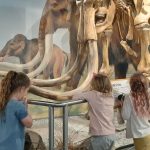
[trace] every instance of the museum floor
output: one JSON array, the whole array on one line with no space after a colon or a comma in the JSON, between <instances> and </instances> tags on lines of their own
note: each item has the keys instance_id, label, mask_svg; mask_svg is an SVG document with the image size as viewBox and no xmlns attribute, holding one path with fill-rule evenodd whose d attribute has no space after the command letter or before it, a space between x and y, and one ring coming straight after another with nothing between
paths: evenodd
<instances>
[{"instance_id":1,"label":"museum floor","mask_svg":"<svg viewBox=\"0 0 150 150\"><path fill-rule=\"evenodd\" d=\"M81 142L85 139L89 137L88 132L88 127L89 121L84 118L86 117L80 116L71 116L73 117L69 117L69 143L77 144ZM41 119L39 120L34 120L34 124L31 130L32 130L40 134L41 135L43 140L47 147L48 147L48 119ZM115 144L115 148L117 148L121 146L127 145L133 142L132 141L131 139L126 139L125 136L125 130L123 130L125 127L125 125L119 125L116 119L114 119L114 121L117 131L117 139ZM62 132L62 119L60 118L56 118L55 121L55 126L54 124L55 130L55 145L59 144L57 143L61 141L62 141L62 136L61 138ZM129 150L129 148L128 149L125 150ZM131 147L130 149L131 150Z\"/></svg>"}]
</instances>

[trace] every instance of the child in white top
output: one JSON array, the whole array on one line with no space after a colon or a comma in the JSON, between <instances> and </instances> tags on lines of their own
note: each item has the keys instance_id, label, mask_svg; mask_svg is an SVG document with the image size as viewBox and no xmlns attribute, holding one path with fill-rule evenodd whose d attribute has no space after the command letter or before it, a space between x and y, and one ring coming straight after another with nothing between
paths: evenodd
<instances>
[{"instance_id":1,"label":"child in white top","mask_svg":"<svg viewBox=\"0 0 150 150\"><path fill-rule=\"evenodd\" d=\"M150 119L150 98L148 90L149 84L149 82L147 78L143 75L139 73L136 73L131 77L130 82L131 91L129 95L125 96L125 98L123 104L122 112L122 116L124 120L127 120L127 138L133 138L134 140L135 149L138 150L150 150L150 124L148 120Z\"/></svg>"}]
</instances>

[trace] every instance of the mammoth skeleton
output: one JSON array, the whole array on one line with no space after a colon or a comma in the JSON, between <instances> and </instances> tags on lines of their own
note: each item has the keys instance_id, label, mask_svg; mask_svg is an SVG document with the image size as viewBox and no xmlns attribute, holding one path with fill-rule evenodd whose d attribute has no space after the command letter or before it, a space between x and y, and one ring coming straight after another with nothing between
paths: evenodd
<instances>
[{"instance_id":1,"label":"mammoth skeleton","mask_svg":"<svg viewBox=\"0 0 150 150\"><path fill-rule=\"evenodd\" d=\"M150 66L149 68L150 60L150 54L148 49L150 44L150 1L148 0L132 0L134 1L125 0L125 2L121 1L119 3L122 7L121 9L122 11L127 13L128 19L128 31L127 35L123 38L122 39L121 44L129 55L131 60L132 60L138 71L144 73L142 74L149 75L150 73ZM126 19L125 17L124 20ZM136 59L137 57L137 61Z\"/></svg>"},{"instance_id":2,"label":"mammoth skeleton","mask_svg":"<svg viewBox=\"0 0 150 150\"><path fill-rule=\"evenodd\" d=\"M63 100L68 99L78 92L84 91L88 89L93 76L93 72L96 73L100 72L108 75L111 71L109 64L109 48L116 53L115 49L118 45L113 44L113 36L117 41L119 48L124 48L124 53L125 59L131 59L137 69L144 73L149 73L149 67L148 69L149 59L149 51L147 50L149 43L149 33L144 36L145 32L145 28L149 30L149 15L146 15L146 18L148 18L147 22L142 23L142 28L140 25L138 17L143 13L143 9L149 14L149 0L143 0L143 4L138 0L134 1L126 0L85 0L74 2L76 1L62 0L47 0L43 12L40 23L39 34L39 39L38 44L39 50L37 54L34 59L26 64L17 66L18 70L21 68L26 69L32 66L32 67L38 63L37 58L42 61L38 68L28 74L29 77L33 78L47 67L50 59L49 57L53 52L52 36L55 31L59 28L67 28L70 32L70 45L71 49L70 60L67 71L60 77L55 79L47 80L36 79L32 79L32 84L30 91L37 95L52 99L59 100ZM67 91L62 92L49 90L44 88L46 86L50 86L63 84L65 83L69 86L74 85ZM82 83L78 85L78 81L87 63L87 75L85 79ZM15 69L11 64L1 63L1 65ZM140 54L134 50L135 43L137 43ZM100 61L98 52L101 52L101 59ZM120 21L118 16L122 17L122 22ZM136 57L139 58L137 63ZM123 12L118 15L121 10ZM147 68L143 72L143 68ZM1 72L1 74L5 74L5 72ZM125 29L123 31L120 29ZM116 30L118 32L113 32Z\"/></svg>"}]
</instances>

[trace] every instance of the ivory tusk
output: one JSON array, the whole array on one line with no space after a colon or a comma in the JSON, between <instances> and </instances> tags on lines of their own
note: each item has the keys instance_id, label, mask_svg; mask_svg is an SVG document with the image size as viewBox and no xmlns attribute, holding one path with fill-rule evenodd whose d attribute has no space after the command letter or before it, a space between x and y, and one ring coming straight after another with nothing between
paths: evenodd
<instances>
[{"instance_id":1,"label":"ivory tusk","mask_svg":"<svg viewBox=\"0 0 150 150\"><path fill-rule=\"evenodd\" d=\"M49 62L50 51L51 52L53 48L52 39L53 41L52 37L53 39L53 34L47 34L45 38L45 52L41 63L38 68L31 72L27 74L29 78L33 78L42 72L47 66ZM16 68L17 66L14 65L15 67L10 68L11 70L20 71L20 69ZM0 73L1 77L2 76L7 74L7 72L5 71L1 72ZM38 55L39 57L40 52L38 52L38 54L36 56ZM39 58L38 61L40 60Z\"/></svg>"},{"instance_id":2,"label":"ivory tusk","mask_svg":"<svg viewBox=\"0 0 150 150\"><path fill-rule=\"evenodd\" d=\"M90 39L87 43L89 48L89 56L88 63L89 61L88 70L88 74L84 82L77 88L73 90L65 92L62 92L54 91L42 88L35 86L31 86L30 91L35 94L39 96L40 96L51 99L58 100L65 100L70 98L75 94L79 92L85 91L85 90L89 89L90 83L92 79L93 75L93 72L97 73L98 71L98 56L97 41L91 40Z\"/></svg>"},{"instance_id":3,"label":"ivory tusk","mask_svg":"<svg viewBox=\"0 0 150 150\"><path fill-rule=\"evenodd\" d=\"M45 87L49 87L58 85L62 84L71 79L72 74L75 72L79 65L79 63L78 63L80 58L81 57L77 55L77 57L74 64L70 70L60 77L58 78L46 80L40 79L32 79L32 84L38 86L43 87L41 86Z\"/></svg>"},{"instance_id":4,"label":"ivory tusk","mask_svg":"<svg viewBox=\"0 0 150 150\"><path fill-rule=\"evenodd\" d=\"M12 70L17 71L21 71L25 69L33 68L41 59L40 53L38 50L38 52L34 58L29 62L25 64L16 64L5 62L0 62L0 67L4 67L9 69L10 68Z\"/></svg>"},{"instance_id":5,"label":"ivory tusk","mask_svg":"<svg viewBox=\"0 0 150 150\"><path fill-rule=\"evenodd\" d=\"M53 50L53 34L46 34L45 39L45 52L41 63L38 68L34 70L34 71L27 74L30 78L33 78L41 73L47 66L49 62L49 57L51 53Z\"/></svg>"}]
</instances>

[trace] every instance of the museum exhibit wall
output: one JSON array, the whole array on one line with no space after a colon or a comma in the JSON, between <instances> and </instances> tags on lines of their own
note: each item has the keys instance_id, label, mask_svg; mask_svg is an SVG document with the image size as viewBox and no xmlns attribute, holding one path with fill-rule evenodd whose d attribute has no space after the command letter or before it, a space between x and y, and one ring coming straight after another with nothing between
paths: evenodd
<instances>
[{"instance_id":1,"label":"museum exhibit wall","mask_svg":"<svg viewBox=\"0 0 150 150\"><path fill-rule=\"evenodd\" d=\"M0 0L0 47L0 51L2 50L6 43L16 35L21 34L25 35L28 39L38 38L38 34L39 28L40 18L42 14L43 8L45 4L46 0ZM54 35L53 39L54 43L66 52L69 53L70 49L69 44L69 34L67 29L59 29ZM31 112L32 110L34 116L45 117L47 116L47 109L42 107L32 106L31 107ZM7 58L7 60L5 61L11 62L18 63L21 61L16 57L11 56L13 57ZM31 98L35 99L35 98L39 99L39 97L33 97L31 94ZM56 115L59 114L60 111L56 111Z\"/></svg>"}]
</instances>

